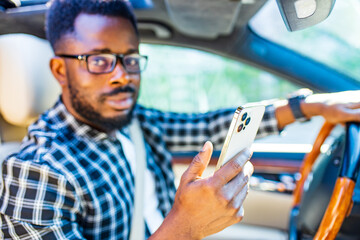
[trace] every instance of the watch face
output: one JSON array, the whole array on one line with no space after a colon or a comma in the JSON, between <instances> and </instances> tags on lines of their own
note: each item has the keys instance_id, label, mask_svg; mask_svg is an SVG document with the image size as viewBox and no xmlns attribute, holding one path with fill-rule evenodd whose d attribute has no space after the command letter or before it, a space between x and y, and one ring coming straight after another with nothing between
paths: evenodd
<instances>
[{"instance_id":1,"label":"watch face","mask_svg":"<svg viewBox=\"0 0 360 240\"><path fill-rule=\"evenodd\" d=\"M313 91L309 89L305 88L301 88L303 89L300 89L294 92L289 95L288 99L298 97L306 98L308 96L313 94Z\"/></svg>"}]
</instances>

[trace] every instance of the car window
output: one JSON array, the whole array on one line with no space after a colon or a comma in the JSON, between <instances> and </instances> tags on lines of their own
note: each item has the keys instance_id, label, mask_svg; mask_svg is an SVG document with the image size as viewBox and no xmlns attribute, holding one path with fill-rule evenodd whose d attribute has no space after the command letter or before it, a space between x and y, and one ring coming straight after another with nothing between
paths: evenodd
<instances>
[{"instance_id":1,"label":"car window","mask_svg":"<svg viewBox=\"0 0 360 240\"><path fill-rule=\"evenodd\" d=\"M281 97L286 97L287 94L299 88L299 87L269 73L227 58L201 51L187 48L161 45L141 44L140 49L141 53L149 56L149 62L146 70L142 75L141 92L139 102L148 107L153 107L164 111L185 112L205 112L226 107L236 107L246 103Z\"/></svg>"},{"instance_id":2,"label":"car window","mask_svg":"<svg viewBox=\"0 0 360 240\"><path fill-rule=\"evenodd\" d=\"M165 111L182 112L205 112L226 107L236 107L243 104L276 98L286 98L288 94L302 87L296 85L272 74L240 62L223 57L214 54L192 49L181 47L146 44L141 44L140 49L141 54L148 55L149 59L147 69L142 74L142 79L139 103L145 106ZM294 124L288 127L281 135L268 137L257 141L259 143L266 143L267 147L261 145L259 150L276 151L290 150L290 145L284 148L281 144L297 144L293 151L307 152L311 150L311 146L317 133L314 129L318 129L322 122L321 119L315 119L305 124ZM276 146L270 145L274 143L279 144Z\"/></svg>"},{"instance_id":3,"label":"car window","mask_svg":"<svg viewBox=\"0 0 360 240\"><path fill-rule=\"evenodd\" d=\"M318 61L347 75L360 81L360 68L358 67L360 60L360 29L357 23L360 22L360 16L358 13L360 6L360 1L356 0L336 1L333 9L329 17L322 22L312 27L303 30L292 32L287 31L275 1L273 0L267 2L265 6L252 19L250 23L251 28L258 34L263 37L286 47L303 55Z\"/></svg>"}]
</instances>

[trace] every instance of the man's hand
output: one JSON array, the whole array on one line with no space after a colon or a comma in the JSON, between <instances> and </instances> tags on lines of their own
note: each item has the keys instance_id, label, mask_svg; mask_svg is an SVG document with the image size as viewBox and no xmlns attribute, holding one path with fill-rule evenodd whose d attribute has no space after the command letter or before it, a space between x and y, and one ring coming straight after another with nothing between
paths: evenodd
<instances>
[{"instance_id":1,"label":"man's hand","mask_svg":"<svg viewBox=\"0 0 360 240\"><path fill-rule=\"evenodd\" d=\"M334 124L339 123L343 123L353 121L360 122L360 91L344 91L344 92L321 94L315 94L307 97L305 101L301 102L300 106L301 110L305 116L309 119L315 116L322 115L326 121ZM278 122L278 128L283 129L287 125L295 121L294 117L288 104L286 100L282 101L279 101L275 103L276 108L275 115Z\"/></svg>"},{"instance_id":2,"label":"man's hand","mask_svg":"<svg viewBox=\"0 0 360 240\"><path fill-rule=\"evenodd\" d=\"M304 113L310 117L317 115L323 116L325 120L329 122L334 124L339 123L343 123L352 121L359 122L360 120L360 91L346 91L344 92L333 93L325 94L316 94L307 98L305 102L301 107L304 111Z\"/></svg>"},{"instance_id":3,"label":"man's hand","mask_svg":"<svg viewBox=\"0 0 360 240\"><path fill-rule=\"evenodd\" d=\"M212 143L206 142L202 151L195 157L189 167L182 176L178 190L176 194L173 208L158 231L153 235L151 239L200 239L217 232L231 225L240 221L243 217L244 212L242 208L243 202L247 195L249 178L253 171L253 167L251 163L247 162L243 169L239 163L249 159L252 155L248 149L241 152L230 161L217 171L211 177L205 178L201 177L209 162L212 154L213 148Z\"/></svg>"}]
</instances>

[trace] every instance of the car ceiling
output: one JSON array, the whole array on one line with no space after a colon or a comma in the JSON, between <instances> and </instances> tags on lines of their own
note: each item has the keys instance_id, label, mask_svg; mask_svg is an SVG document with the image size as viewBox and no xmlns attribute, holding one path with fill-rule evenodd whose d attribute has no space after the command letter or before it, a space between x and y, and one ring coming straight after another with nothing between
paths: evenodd
<instances>
[{"instance_id":1,"label":"car ceiling","mask_svg":"<svg viewBox=\"0 0 360 240\"><path fill-rule=\"evenodd\" d=\"M156 43L186 46L217 53L226 56L235 57L237 51L234 51L241 43L243 36L247 31L247 24L249 20L266 2L266 0L239 1L227 0L199 0L195 1L191 0L184 0L180 1L174 0L154 0L153 8L144 10L138 9L135 11L138 19L140 34L143 42Z\"/></svg>"},{"instance_id":2,"label":"car ceiling","mask_svg":"<svg viewBox=\"0 0 360 240\"><path fill-rule=\"evenodd\" d=\"M167 25L171 30L180 33L189 37L204 39L215 39L221 36L225 36L229 35L235 31L235 29L242 28L249 20L261 7L267 0L248 1L220 0L184 0L180 1L176 0L160 0L158 1L154 1L154 7L150 10L138 10L136 11L139 21L145 23L147 19L151 19Z\"/></svg>"},{"instance_id":3,"label":"car ceiling","mask_svg":"<svg viewBox=\"0 0 360 240\"><path fill-rule=\"evenodd\" d=\"M249 21L261 8L268 0L152 0L150 8L134 8L138 23L141 41L147 43L172 45L189 47L211 52L238 60L266 70L300 85L320 91L336 91L354 89L359 89L359 83L330 69L325 69L317 63L311 63L303 57L285 49L281 49L277 46L254 34L248 26ZM26 33L45 38L44 23L45 4L38 4L12 8L0 12L0 34L15 33ZM328 82L324 85L322 81L325 74ZM131 0L139 2L149 2L150 0Z\"/></svg>"},{"instance_id":4,"label":"car ceiling","mask_svg":"<svg viewBox=\"0 0 360 240\"><path fill-rule=\"evenodd\" d=\"M265 4L266 0L195 0L152 0L152 8L142 9L134 9L139 22L139 29L141 38L143 42L174 44L177 45L197 45L207 48L205 42L210 42L214 43L220 40L221 46L216 49L224 49L224 39L229 38L230 42L226 45L232 45L234 32L238 36L244 31L244 27L252 16ZM28 33L45 39L44 26L44 14L47 7L43 4L39 5L27 6L7 9L6 11L0 13L0 34L13 33ZM214 48L211 43L210 49ZM31 13L31 18L28 17Z\"/></svg>"},{"instance_id":5,"label":"car ceiling","mask_svg":"<svg viewBox=\"0 0 360 240\"><path fill-rule=\"evenodd\" d=\"M233 58L242 58L241 53L236 49L241 49L242 41L246 41L246 35L248 32L247 24L249 20L268 0L184 0L180 1L176 0L151 0L152 6L148 8L135 8L135 12L138 22L139 30L141 41L147 43L162 44L182 46L195 48ZM0 34L15 33L25 33L34 35L45 39L44 22L44 16L46 9L46 4L21 6L16 8L10 8L3 12L0 12ZM37 0L43 2L43 0Z\"/></svg>"}]
</instances>

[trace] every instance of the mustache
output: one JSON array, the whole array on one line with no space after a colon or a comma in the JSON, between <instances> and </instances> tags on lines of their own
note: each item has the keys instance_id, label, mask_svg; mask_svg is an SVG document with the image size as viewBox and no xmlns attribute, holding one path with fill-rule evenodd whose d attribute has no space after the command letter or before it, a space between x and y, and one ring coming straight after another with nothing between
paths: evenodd
<instances>
[{"instance_id":1,"label":"mustache","mask_svg":"<svg viewBox=\"0 0 360 240\"><path fill-rule=\"evenodd\" d=\"M110 92L106 93L105 92L102 96L104 97L111 96L115 95L119 93L135 93L136 91L137 90L133 87L129 86L125 86L123 87L117 88Z\"/></svg>"}]
</instances>

